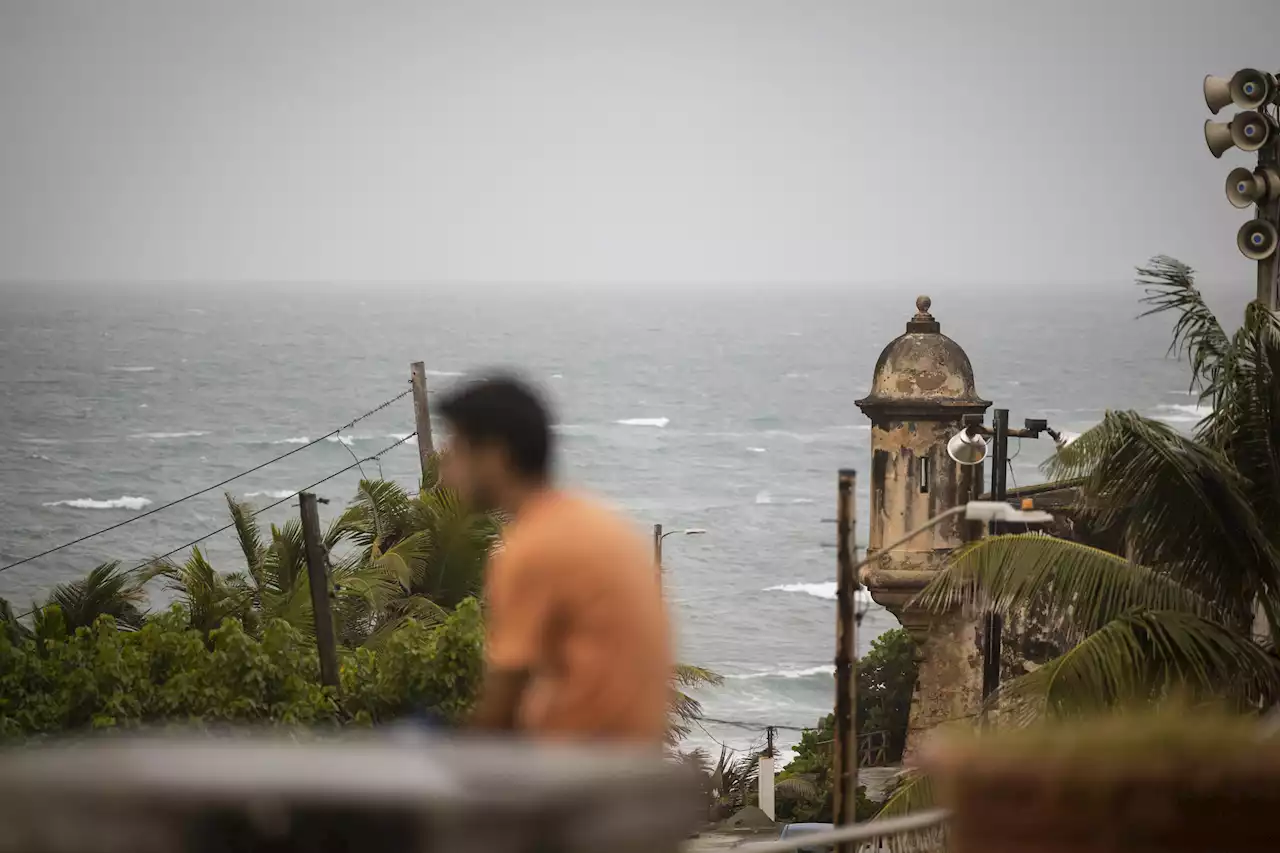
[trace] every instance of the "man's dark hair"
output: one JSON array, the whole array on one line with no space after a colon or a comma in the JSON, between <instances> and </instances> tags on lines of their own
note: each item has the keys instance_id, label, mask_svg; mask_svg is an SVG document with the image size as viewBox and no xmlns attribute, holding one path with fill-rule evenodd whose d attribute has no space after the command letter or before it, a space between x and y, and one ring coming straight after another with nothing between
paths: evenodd
<instances>
[{"instance_id":1,"label":"man's dark hair","mask_svg":"<svg viewBox=\"0 0 1280 853\"><path fill-rule=\"evenodd\" d=\"M546 480L550 474L552 442L551 421L549 411L537 392L527 384L513 377L498 375L471 382L446 394L438 405L438 411L454 431L471 444L503 446L507 451L512 464L521 475L536 480Z\"/></svg>"}]
</instances>

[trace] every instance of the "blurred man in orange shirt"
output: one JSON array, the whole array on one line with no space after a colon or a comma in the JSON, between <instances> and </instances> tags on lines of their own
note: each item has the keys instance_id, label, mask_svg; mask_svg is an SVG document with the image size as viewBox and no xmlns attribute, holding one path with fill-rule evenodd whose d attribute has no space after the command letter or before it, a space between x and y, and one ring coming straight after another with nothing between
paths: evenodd
<instances>
[{"instance_id":1,"label":"blurred man in orange shirt","mask_svg":"<svg viewBox=\"0 0 1280 853\"><path fill-rule=\"evenodd\" d=\"M516 379L497 377L470 384L447 395L438 408L450 431L448 448L442 458L442 480L478 510L503 510L512 520L505 530L503 547L491 560L486 573L486 676L472 724L481 729L514 731L534 737L624 741L660 745L666 735L673 665L668 623L657 571L647 543L626 521L590 499L561 490L553 482L553 436L549 412L535 392Z\"/></svg>"}]
</instances>

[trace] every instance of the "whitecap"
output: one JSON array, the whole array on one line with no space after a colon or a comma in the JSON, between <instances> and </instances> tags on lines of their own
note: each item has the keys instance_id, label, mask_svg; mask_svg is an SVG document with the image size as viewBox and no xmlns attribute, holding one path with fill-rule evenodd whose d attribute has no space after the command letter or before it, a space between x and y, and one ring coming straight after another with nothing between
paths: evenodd
<instances>
[{"instance_id":1,"label":"whitecap","mask_svg":"<svg viewBox=\"0 0 1280 853\"><path fill-rule=\"evenodd\" d=\"M749 447L745 449L747 452L758 453L763 453L767 452L767 449L762 447Z\"/></svg>"},{"instance_id":2,"label":"whitecap","mask_svg":"<svg viewBox=\"0 0 1280 853\"><path fill-rule=\"evenodd\" d=\"M198 437L209 435L208 431L182 431L180 432L155 432L135 434L129 437L136 439L142 439L159 440Z\"/></svg>"},{"instance_id":3,"label":"whitecap","mask_svg":"<svg viewBox=\"0 0 1280 853\"><path fill-rule=\"evenodd\" d=\"M293 496L297 492L290 490L266 490L264 491L257 491L245 493L244 497L248 498L263 497L274 499L284 499Z\"/></svg>"},{"instance_id":4,"label":"whitecap","mask_svg":"<svg viewBox=\"0 0 1280 853\"><path fill-rule=\"evenodd\" d=\"M670 422L669 418L663 417L655 418L634 418L618 420L615 424L626 426L665 428Z\"/></svg>"},{"instance_id":5,"label":"whitecap","mask_svg":"<svg viewBox=\"0 0 1280 853\"><path fill-rule=\"evenodd\" d=\"M1154 415L1154 419L1169 423L1197 423L1210 414L1210 409L1194 404L1165 404L1157 407L1159 411Z\"/></svg>"},{"instance_id":6,"label":"whitecap","mask_svg":"<svg viewBox=\"0 0 1280 853\"><path fill-rule=\"evenodd\" d=\"M110 371L128 373L139 373L154 372L157 368L153 366L114 366L109 368Z\"/></svg>"},{"instance_id":7,"label":"whitecap","mask_svg":"<svg viewBox=\"0 0 1280 853\"><path fill-rule=\"evenodd\" d=\"M552 374L550 378L553 379L559 380L564 379L563 374L557 373L553 374Z\"/></svg>"},{"instance_id":8,"label":"whitecap","mask_svg":"<svg viewBox=\"0 0 1280 853\"><path fill-rule=\"evenodd\" d=\"M305 436L301 436L299 437L293 437L271 442L274 444L297 444L299 445L311 443L311 439Z\"/></svg>"},{"instance_id":9,"label":"whitecap","mask_svg":"<svg viewBox=\"0 0 1280 853\"><path fill-rule=\"evenodd\" d=\"M814 504L813 499L800 497L787 499L780 501L774 498L770 492L766 490L761 490L755 497L754 503L757 505L773 505L778 504L803 505Z\"/></svg>"},{"instance_id":10,"label":"whitecap","mask_svg":"<svg viewBox=\"0 0 1280 853\"><path fill-rule=\"evenodd\" d=\"M108 500L82 499L65 500L43 503L47 507L67 507L77 509L117 509L140 510L151 504L151 500L145 497L123 496L117 499Z\"/></svg>"},{"instance_id":11,"label":"whitecap","mask_svg":"<svg viewBox=\"0 0 1280 853\"><path fill-rule=\"evenodd\" d=\"M348 447L352 446L356 439L351 436L330 436L325 439L331 443L340 443Z\"/></svg>"},{"instance_id":12,"label":"whitecap","mask_svg":"<svg viewBox=\"0 0 1280 853\"><path fill-rule=\"evenodd\" d=\"M461 377L465 375L463 372L454 371L424 370L425 374L428 376L444 378L452 378Z\"/></svg>"},{"instance_id":13,"label":"whitecap","mask_svg":"<svg viewBox=\"0 0 1280 853\"><path fill-rule=\"evenodd\" d=\"M771 677L775 678L796 679L824 675L830 676L834 674L834 667L830 665L821 665L811 667L791 669L783 669L741 674L735 674L724 676L730 680L752 680Z\"/></svg>"},{"instance_id":14,"label":"whitecap","mask_svg":"<svg viewBox=\"0 0 1280 853\"><path fill-rule=\"evenodd\" d=\"M763 591L772 592L800 593L824 600L836 600L837 594L837 583L833 580L823 582L801 583L794 583L782 584L768 587ZM854 597L859 601L867 601L869 596L866 590L857 590Z\"/></svg>"}]
</instances>

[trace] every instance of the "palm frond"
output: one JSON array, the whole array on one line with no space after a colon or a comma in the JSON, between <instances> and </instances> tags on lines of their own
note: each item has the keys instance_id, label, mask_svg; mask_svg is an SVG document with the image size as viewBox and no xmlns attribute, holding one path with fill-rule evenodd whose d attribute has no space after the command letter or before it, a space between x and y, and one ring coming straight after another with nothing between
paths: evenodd
<instances>
[{"instance_id":1,"label":"palm frond","mask_svg":"<svg viewBox=\"0 0 1280 853\"><path fill-rule=\"evenodd\" d=\"M1081 714L1120 707L1130 703L1154 701L1171 694L1217 698L1242 708L1274 705L1280 692L1280 660L1243 636L1221 624L1188 612L1147 610L1125 614L1090 635L1065 654L1034 671L1004 684L996 696L1002 716L1023 725L1043 715L1061 716Z\"/></svg>"},{"instance_id":2,"label":"palm frond","mask_svg":"<svg viewBox=\"0 0 1280 853\"><path fill-rule=\"evenodd\" d=\"M253 509L250 505L236 500L230 493L226 493L225 497L240 547L245 559L246 570L257 582L265 551L259 526Z\"/></svg>"},{"instance_id":3,"label":"palm frond","mask_svg":"<svg viewBox=\"0 0 1280 853\"><path fill-rule=\"evenodd\" d=\"M1183 584L1219 604L1248 601L1251 595L1265 588L1280 589L1279 560L1248 497L1248 484L1225 455L1160 423L1131 412L1108 412L1102 422L1051 458L1046 465L1051 477L1056 480L1083 478L1078 509L1081 519L1097 528L1119 527L1124 530L1131 560L1165 569Z\"/></svg>"},{"instance_id":4,"label":"palm frond","mask_svg":"<svg viewBox=\"0 0 1280 853\"><path fill-rule=\"evenodd\" d=\"M1208 307L1194 282L1194 272L1190 267L1170 257L1161 255L1151 259L1146 267L1138 267L1136 283L1146 290L1142 301L1151 306L1142 316L1148 316L1169 311L1177 312L1169 354L1188 359L1193 376L1191 390L1199 390L1202 398L1212 398L1222 390L1222 366L1229 350L1229 341L1216 317Z\"/></svg>"},{"instance_id":5,"label":"palm frond","mask_svg":"<svg viewBox=\"0 0 1280 853\"><path fill-rule=\"evenodd\" d=\"M782 797L807 801L813 801L818 799L820 795L818 786L812 776L796 775L777 779L775 783L775 792Z\"/></svg>"},{"instance_id":6,"label":"palm frond","mask_svg":"<svg viewBox=\"0 0 1280 853\"><path fill-rule=\"evenodd\" d=\"M97 565L85 578L76 581L57 585L49 596L45 606L56 605L60 608L68 631L90 626L101 615L111 615L120 627L130 629L139 628L146 617L142 605L146 600L142 579L137 571L121 569L119 560Z\"/></svg>"},{"instance_id":7,"label":"palm frond","mask_svg":"<svg viewBox=\"0 0 1280 853\"><path fill-rule=\"evenodd\" d=\"M1221 618L1221 610L1168 575L1090 546L1037 533L990 536L955 550L944 568L916 598L915 605L940 612L961 605L993 610L1004 615L1015 615L1032 607L1077 637L1096 631L1122 614L1133 609L1175 610Z\"/></svg>"},{"instance_id":8,"label":"palm frond","mask_svg":"<svg viewBox=\"0 0 1280 853\"><path fill-rule=\"evenodd\" d=\"M253 627L252 599L255 591L243 573L221 574L209 563L198 547L194 547L185 563L178 564L166 559L154 562L142 571L143 583L159 577L163 580L165 589L175 593L180 603L187 612L190 625L206 634L219 626L224 618L235 617L246 623L246 627Z\"/></svg>"},{"instance_id":9,"label":"palm frond","mask_svg":"<svg viewBox=\"0 0 1280 853\"><path fill-rule=\"evenodd\" d=\"M899 777L899 782L894 791L873 820L880 820L903 816L915 812L923 811L933 808L938 804L931 779L923 773L908 771Z\"/></svg>"},{"instance_id":10,"label":"palm frond","mask_svg":"<svg viewBox=\"0 0 1280 853\"><path fill-rule=\"evenodd\" d=\"M723 684L723 677L709 669L689 664L680 663L676 665L675 676L675 683L682 687L717 686Z\"/></svg>"}]
</instances>

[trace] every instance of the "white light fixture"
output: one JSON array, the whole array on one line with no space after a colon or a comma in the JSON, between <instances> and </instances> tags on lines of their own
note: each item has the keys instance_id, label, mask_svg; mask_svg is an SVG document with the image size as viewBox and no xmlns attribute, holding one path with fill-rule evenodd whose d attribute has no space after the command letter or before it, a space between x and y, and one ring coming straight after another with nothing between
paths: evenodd
<instances>
[{"instance_id":1,"label":"white light fixture","mask_svg":"<svg viewBox=\"0 0 1280 853\"><path fill-rule=\"evenodd\" d=\"M1053 515L1045 511L1033 510L1019 510L1002 501L970 501L964 505L963 513L966 521L1036 524L1047 524L1054 520Z\"/></svg>"},{"instance_id":2,"label":"white light fixture","mask_svg":"<svg viewBox=\"0 0 1280 853\"><path fill-rule=\"evenodd\" d=\"M962 430L949 440L947 446L947 452L951 459L960 465L969 466L976 465L982 462L988 454L988 444L985 438L979 433Z\"/></svg>"}]
</instances>

